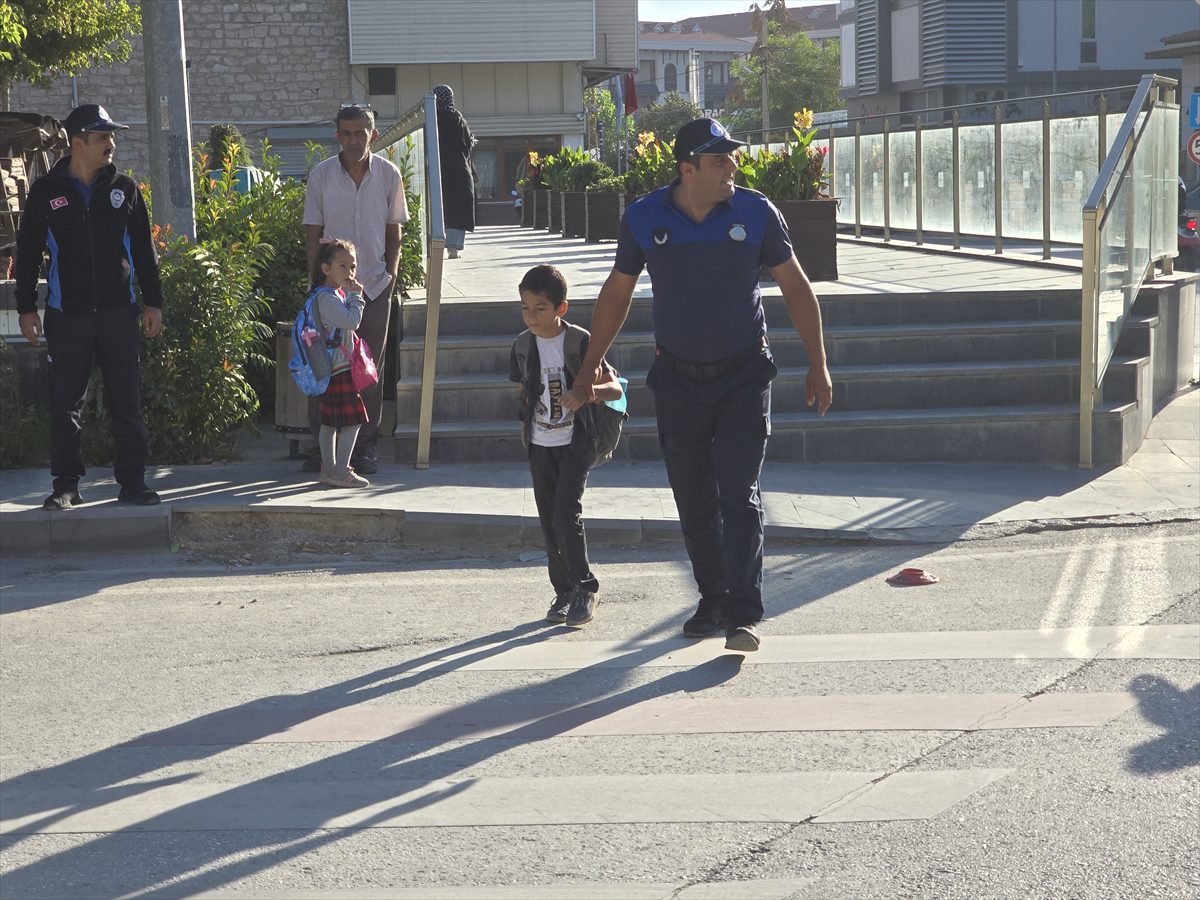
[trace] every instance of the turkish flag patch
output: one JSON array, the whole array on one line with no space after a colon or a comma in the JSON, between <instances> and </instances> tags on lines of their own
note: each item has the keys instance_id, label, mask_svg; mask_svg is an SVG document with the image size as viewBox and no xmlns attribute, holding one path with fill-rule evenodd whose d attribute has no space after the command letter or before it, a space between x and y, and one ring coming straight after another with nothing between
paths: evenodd
<instances>
[{"instance_id":1,"label":"turkish flag patch","mask_svg":"<svg viewBox=\"0 0 1200 900\"><path fill-rule=\"evenodd\" d=\"M64 195L50 200L50 209L58 209L68 205L68 200Z\"/></svg>"}]
</instances>

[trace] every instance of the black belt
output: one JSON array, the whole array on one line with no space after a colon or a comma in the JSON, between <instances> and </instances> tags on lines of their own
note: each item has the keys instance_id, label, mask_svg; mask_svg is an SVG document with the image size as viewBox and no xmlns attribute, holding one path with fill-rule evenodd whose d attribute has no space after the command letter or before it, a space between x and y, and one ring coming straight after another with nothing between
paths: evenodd
<instances>
[{"instance_id":1,"label":"black belt","mask_svg":"<svg viewBox=\"0 0 1200 900\"><path fill-rule=\"evenodd\" d=\"M764 334L756 344L738 353L720 360L703 363L692 363L676 357L660 345L656 345L656 356L660 364L673 373L697 381L710 381L738 370L748 362L763 353L769 344Z\"/></svg>"}]
</instances>

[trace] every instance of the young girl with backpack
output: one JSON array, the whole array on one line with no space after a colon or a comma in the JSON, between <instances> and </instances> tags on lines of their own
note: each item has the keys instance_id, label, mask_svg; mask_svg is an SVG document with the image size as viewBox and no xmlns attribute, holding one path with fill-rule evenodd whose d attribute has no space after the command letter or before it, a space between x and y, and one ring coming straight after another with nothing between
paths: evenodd
<instances>
[{"instance_id":1,"label":"young girl with backpack","mask_svg":"<svg viewBox=\"0 0 1200 900\"><path fill-rule=\"evenodd\" d=\"M369 418L361 396L352 379L350 360L359 338L355 332L361 322L365 305L362 286L356 279L356 253L353 244L343 240L322 238L311 275L312 291L309 296L318 326L324 337L331 338L335 330L341 329L341 343L333 349L331 375L327 390L321 395L319 445L322 463L320 481L328 485L342 487L366 487L370 482L350 468L350 460L360 428Z\"/></svg>"}]
</instances>

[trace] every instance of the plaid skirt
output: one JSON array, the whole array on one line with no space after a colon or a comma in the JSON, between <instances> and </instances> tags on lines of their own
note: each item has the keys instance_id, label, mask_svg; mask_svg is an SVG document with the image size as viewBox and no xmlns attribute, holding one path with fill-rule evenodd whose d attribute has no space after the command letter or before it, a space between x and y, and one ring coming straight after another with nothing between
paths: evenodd
<instances>
[{"instance_id":1,"label":"plaid skirt","mask_svg":"<svg viewBox=\"0 0 1200 900\"><path fill-rule=\"evenodd\" d=\"M351 373L347 370L333 376L325 393L321 396L320 411L320 421L322 425L338 428L348 426L365 424L368 420L368 414L360 394L353 385Z\"/></svg>"}]
</instances>

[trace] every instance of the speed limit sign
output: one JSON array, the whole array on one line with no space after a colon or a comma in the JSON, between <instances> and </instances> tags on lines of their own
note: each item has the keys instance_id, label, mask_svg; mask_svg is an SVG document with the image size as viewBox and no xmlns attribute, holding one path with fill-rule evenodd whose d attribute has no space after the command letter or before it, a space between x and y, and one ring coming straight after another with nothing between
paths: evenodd
<instances>
[{"instance_id":1,"label":"speed limit sign","mask_svg":"<svg viewBox=\"0 0 1200 900\"><path fill-rule=\"evenodd\" d=\"M1200 129L1192 133L1188 141L1187 148L1187 154L1194 164L1200 165Z\"/></svg>"}]
</instances>

